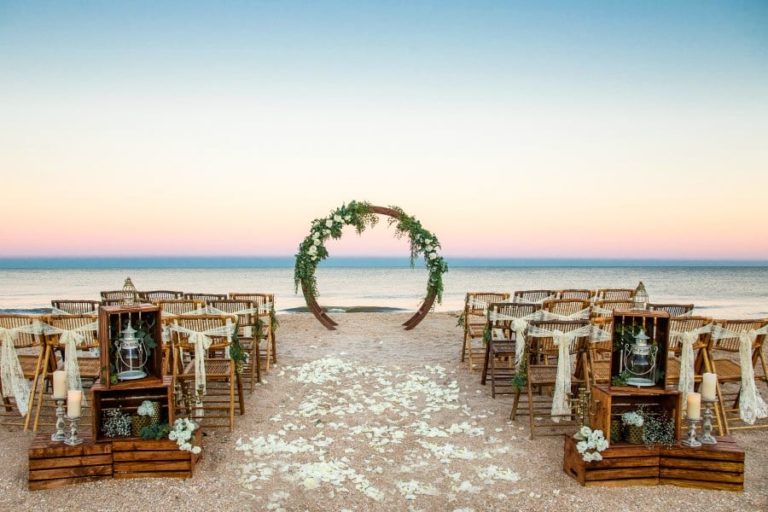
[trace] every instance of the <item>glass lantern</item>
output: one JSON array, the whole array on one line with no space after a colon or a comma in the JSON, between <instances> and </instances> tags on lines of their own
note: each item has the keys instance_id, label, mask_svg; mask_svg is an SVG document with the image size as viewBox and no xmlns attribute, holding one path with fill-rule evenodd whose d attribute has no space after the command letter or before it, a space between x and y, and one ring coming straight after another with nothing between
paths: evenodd
<instances>
[{"instance_id":1,"label":"glass lantern","mask_svg":"<svg viewBox=\"0 0 768 512\"><path fill-rule=\"evenodd\" d=\"M634 298L633 296L634 304L634 309L641 310L645 310L649 301L649 297L645 287L642 281L640 281L634 293Z\"/></svg>"},{"instance_id":2,"label":"glass lantern","mask_svg":"<svg viewBox=\"0 0 768 512\"><path fill-rule=\"evenodd\" d=\"M135 299L137 291L130 277L127 277L124 283L122 290L125 292L127 292L122 300L123 304L130 305L135 303Z\"/></svg>"},{"instance_id":3,"label":"glass lantern","mask_svg":"<svg viewBox=\"0 0 768 512\"><path fill-rule=\"evenodd\" d=\"M145 366L148 359L148 355L143 344L136 336L136 331L129 323L127 327L121 331L121 337L115 342L116 348L116 357L115 364L118 381L140 379L146 377Z\"/></svg>"},{"instance_id":4,"label":"glass lantern","mask_svg":"<svg viewBox=\"0 0 768 512\"><path fill-rule=\"evenodd\" d=\"M630 376L626 381L627 385L641 387L649 387L655 385L656 355L657 357L658 347L648 344L649 337L645 333L643 329L641 329L634 337L634 344L627 343L624 348L623 352L623 357L624 367Z\"/></svg>"}]
</instances>

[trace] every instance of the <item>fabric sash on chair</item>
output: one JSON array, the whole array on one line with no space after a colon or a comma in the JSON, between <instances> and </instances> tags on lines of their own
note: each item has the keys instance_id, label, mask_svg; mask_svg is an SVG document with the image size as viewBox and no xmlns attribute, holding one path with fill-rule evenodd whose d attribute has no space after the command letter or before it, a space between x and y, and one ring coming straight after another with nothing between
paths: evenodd
<instances>
[{"instance_id":1,"label":"fabric sash on chair","mask_svg":"<svg viewBox=\"0 0 768 512\"><path fill-rule=\"evenodd\" d=\"M0 327L0 341L2 345L0 352L0 379L2 383L3 397L14 397L21 416L26 416L29 407L30 391L29 383L25 377L15 346L15 341L19 333L42 335L42 324L35 319L34 323L14 328L6 328Z\"/></svg>"},{"instance_id":2,"label":"fabric sash on chair","mask_svg":"<svg viewBox=\"0 0 768 512\"><path fill-rule=\"evenodd\" d=\"M569 415L571 411L568 395L571 389L571 366L570 347L574 339L591 335L593 326L586 325L568 332L563 332L557 329L553 331L539 327L532 326L528 328L527 336L532 337L551 337L558 348L558 358L555 387L551 412L553 422L559 422L561 416Z\"/></svg>"},{"instance_id":3,"label":"fabric sash on chair","mask_svg":"<svg viewBox=\"0 0 768 512\"><path fill-rule=\"evenodd\" d=\"M695 379L694 358L693 345L702 334L711 332L713 324L709 324L689 331L670 331L669 336L673 338L679 337L681 345L680 368L678 387L682 394L682 404L687 404L687 394L694 392Z\"/></svg>"},{"instance_id":4,"label":"fabric sash on chair","mask_svg":"<svg viewBox=\"0 0 768 512\"><path fill-rule=\"evenodd\" d=\"M478 299L474 297L470 297L467 302L467 306L471 309L481 309L485 314L489 304L485 301L481 299Z\"/></svg>"},{"instance_id":5,"label":"fabric sash on chair","mask_svg":"<svg viewBox=\"0 0 768 512\"><path fill-rule=\"evenodd\" d=\"M581 320L585 320L589 318L593 308L589 307L567 315L563 315L544 310L541 311L541 319L545 321L560 321Z\"/></svg>"},{"instance_id":6,"label":"fabric sash on chair","mask_svg":"<svg viewBox=\"0 0 768 512\"><path fill-rule=\"evenodd\" d=\"M226 337L230 343L234 330L234 326L228 317L226 325L216 327L203 331L195 331L176 324L170 326L171 330L188 336L189 343L194 345L195 349L194 359L195 369L195 389L197 393L204 395L206 391L206 379L205 356L212 343L211 337ZM226 350L225 357L229 358L229 352Z\"/></svg>"},{"instance_id":7,"label":"fabric sash on chair","mask_svg":"<svg viewBox=\"0 0 768 512\"><path fill-rule=\"evenodd\" d=\"M739 338L739 361L741 369L741 389L739 395L739 411L741 420L748 425L753 425L757 419L762 419L768 417L768 407L756 387L752 357L752 347L758 335L768 334L768 325L756 330L752 329L746 332L736 332L715 324L712 336L714 340L726 338Z\"/></svg>"},{"instance_id":8,"label":"fabric sash on chair","mask_svg":"<svg viewBox=\"0 0 768 512\"><path fill-rule=\"evenodd\" d=\"M521 317L517 317L493 311L488 311L488 318L490 322L503 321L507 321L511 322L510 327L515 334L515 369L519 371L524 359L525 351L525 333L528 327L528 321L537 320L540 318L540 311L536 311L528 315Z\"/></svg>"},{"instance_id":9,"label":"fabric sash on chair","mask_svg":"<svg viewBox=\"0 0 768 512\"><path fill-rule=\"evenodd\" d=\"M47 335L60 335L59 344L63 345L65 350L65 357L64 368L66 375L68 389L75 390L83 390L77 355L78 348L85 340L84 332L97 332L98 328L98 320L90 323L70 330L52 326L47 324L43 324L43 332ZM83 393L82 401L84 406L87 403L86 393Z\"/></svg>"}]
</instances>

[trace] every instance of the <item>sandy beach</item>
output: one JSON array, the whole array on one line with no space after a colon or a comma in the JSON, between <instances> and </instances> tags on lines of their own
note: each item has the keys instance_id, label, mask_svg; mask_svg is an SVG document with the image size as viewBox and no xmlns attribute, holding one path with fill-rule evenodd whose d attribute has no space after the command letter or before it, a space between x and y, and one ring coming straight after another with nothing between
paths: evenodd
<instances>
[{"instance_id":1,"label":"sandy beach","mask_svg":"<svg viewBox=\"0 0 768 512\"><path fill-rule=\"evenodd\" d=\"M511 398L492 399L475 374L458 362L461 332L452 313L431 314L415 331L405 332L399 326L407 314L361 313L338 316L339 330L327 331L309 314L281 315L279 335L279 363L246 401L246 414L237 418L235 432L208 431L204 441L204 457L191 480L150 479L110 480L36 492L27 492L27 450L32 434L0 429L0 510L284 510L288 511L353 510L389 511L394 510L585 510L589 511L703 509L715 511L768 510L768 488L763 484L768 476L768 449L763 431L737 433L735 437L746 450L746 480L744 493L664 487L607 489L583 488L562 472L563 440L559 436L529 440L526 419L509 422Z\"/></svg>"}]
</instances>

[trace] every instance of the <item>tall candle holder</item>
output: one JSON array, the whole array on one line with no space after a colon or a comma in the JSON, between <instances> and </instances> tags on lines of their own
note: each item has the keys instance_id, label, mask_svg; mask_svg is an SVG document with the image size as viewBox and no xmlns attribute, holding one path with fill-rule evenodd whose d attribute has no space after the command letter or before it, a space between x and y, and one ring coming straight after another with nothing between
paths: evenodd
<instances>
[{"instance_id":1,"label":"tall candle holder","mask_svg":"<svg viewBox=\"0 0 768 512\"><path fill-rule=\"evenodd\" d=\"M64 412L65 411L64 404L65 403L63 399L56 398L56 421L55 426L56 430L51 436L51 441L56 442L61 442L66 440L67 438L65 431L65 427Z\"/></svg>"},{"instance_id":2,"label":"tall candle holder","mask_svg":"<svg viewBox=\"0 0 768 512\"><path fill-rule=\"evenodd\" d=\"M712 422L713 418L713 412L714 400L707 400L701 399L704 406L702 430L702 435L698 440L703 444L713 445L718 443L712 434L713 426Z\"/></svg>"},{"instance_id":3,"label":"tall candle holder","mask_svg":"<svg viewBox=\"0 0 768 512\"><path fill-rule=\"evenodd\" d=\"M83 443L83 439L78 436L78 430L77 426L79 417L70 418L70 433L64 443L70 446L75 446Z\"/></svg>"},{"instance_id":4,"label":"tall candle holder","mask_svg":"<svg viewBox=\"0 0 768 512\"><path fill-rule=\"evenodd\" d=\"M681 445L688 447L695 448L703 446L696 438L696 428L698 424L701 420L697 418L695 419L690 418L686 418L685 421L688 425L687 439L681 441Z\"/></svg>"}]
</instances>

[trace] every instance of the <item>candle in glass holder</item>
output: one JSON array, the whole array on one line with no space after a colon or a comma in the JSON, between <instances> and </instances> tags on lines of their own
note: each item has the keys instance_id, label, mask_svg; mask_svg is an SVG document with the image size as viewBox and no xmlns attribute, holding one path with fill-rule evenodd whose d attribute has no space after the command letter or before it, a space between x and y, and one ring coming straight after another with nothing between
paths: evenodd
<instances>
[{"instance_id":1,"label":"candle in glass holder","mask_svg":"<svg viewBox=\"0 0 768 512\"><path fill-rule=\"evenodd\" d=\"M63 400L67 398L67 387L66 372L61 370L57 370L53 372L53 399Z\"/></svg>"},{"instance_id":2,"label":"candle in glass holder","mask_svg":"<svg viewBox=\"0 0 768 512\"><path fill-rule=\"evenodd\" d=\"M702 399L706 401L714 401L716 398L716 386L717 378L716 374L712 373L704 373L702 378L701 393Z\"/></svg>"},{"instance_id":3,"label":"candle in glass holder","mask_svg":"<svg viewBox=\"0 0 768 512\"><path fill-rule=\"evenodd\" d=\"M689 419L696 420L700 419L701 401L701 394L693 392L687 395L687 416Z\"/></svg>"},{"instance_id":4,"label":"candle in glass holder","mask_svg":"<svg viewBox=\"0 0 768 512\"><path fill-rule=\"evenodd\" d=\"M82 390L68 390L67 395L67 416L70 418L78 418L81 416L81 412Z\"/></svg>"}]
</instances>

